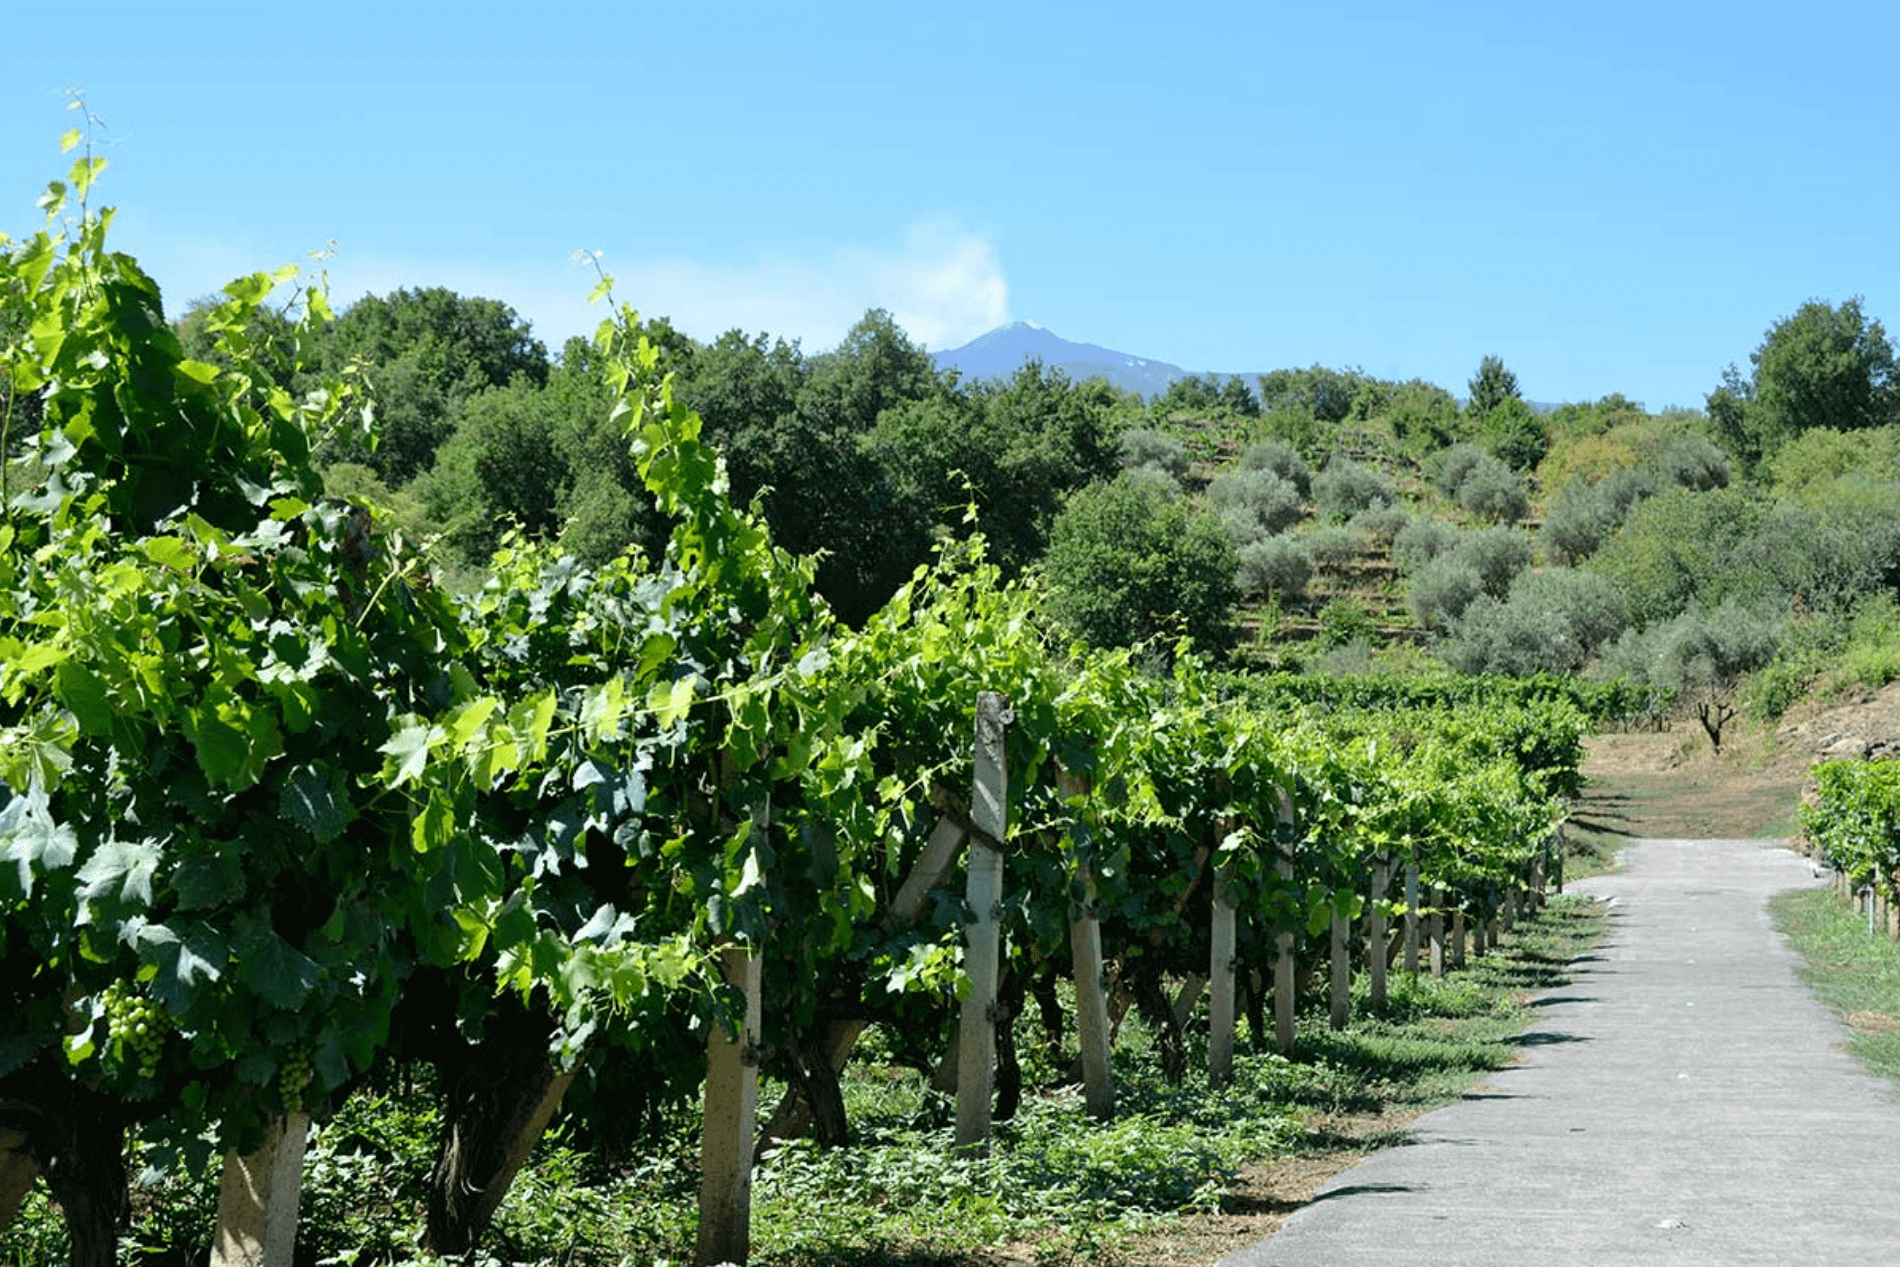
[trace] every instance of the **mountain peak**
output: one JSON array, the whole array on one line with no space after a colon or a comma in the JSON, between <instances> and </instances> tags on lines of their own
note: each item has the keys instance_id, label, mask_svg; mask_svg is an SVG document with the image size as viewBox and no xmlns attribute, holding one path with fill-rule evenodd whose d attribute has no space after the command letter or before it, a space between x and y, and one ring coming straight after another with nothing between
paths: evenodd
<instances>
[{"instance_id":1,"label":"mountain peak","mask_svg":"<svg viewBox=\"0 0 1900 1271\"><path fill-rule=\"evenodd\" d=\"M1100 376L1119 388L1151 396L1165 391L1170 382L1186 373L1179 367L1093 345L1067 341L1032 320L1018 320L984 333L959 348L932 354L938 368L955 367L966 380L1008 379L1031 357L1079 382Z\"/></svg>"}]
</instances>

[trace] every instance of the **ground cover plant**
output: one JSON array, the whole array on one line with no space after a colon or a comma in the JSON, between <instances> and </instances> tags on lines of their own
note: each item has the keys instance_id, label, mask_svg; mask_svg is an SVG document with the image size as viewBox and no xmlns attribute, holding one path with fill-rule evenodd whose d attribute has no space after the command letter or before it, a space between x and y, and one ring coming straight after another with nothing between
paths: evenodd
<instances>
[{"instance_id":1,"label":"ground cover plant","mask_svg":"<svg viewBox=\"0 0 1900 1271\"><path fill-rule=\"evenodd\" d=\"M1132 1015L1117 1047L1118 1117L1106 1125L1089 1120L1079 1090L1025 1019L1020 1028L1026 1094L1017 1117L1002 1124L986 1158L953 1150L949 1101L896 1061L886 1037L870 1035L844 1086L856 1135L850 1148L825 1149L802 1139L767 1149L754 1176L753 1261L790 1265L1132 1264L1220 1257L1233 1229L1220 1216L1261 1211L1261 1197L1247 1195L1248 1166L1391 1143L1412 1114L1457 1098L1488 1071L1508 1063L1532 1016L1526 1000L1564 981L1568 961L1585 953L1602 930L1594 905L1580 897L1557 897L1543 915L1521 922L1500 949L1440 979L1394 975L1384 1013L1372 1014L1364 975L1354 983L1354 1020L1343 1030L1326 1029L1323 1008L1303 1014L1293 1057L1244 1043L1229 1087L1208 1089L1204 1040L1190 1045L1188 1077L1169 1083L1147 1030ZM588 1149L583 1125L562 1121L545 1138L498 1213L483 1255L510 1264L588 1264L690 1260L696 1199L696 1124L684 1116L638 1160ZM435 1151L438 1091L386 1071L321 1129L308 1158L298 1261L361 1265L429 1261L421 1242L427 1198L419 1183ZM133 1219L119 1249L129 1265L203 1264L217 1203L215 1168L146 1174L133 1187ZM0 1239L0 1260L10 1265L65 1261L65 1233L50 1205L37 1197ZM1204 1037L1204 1013L1187 1035Z\"/></svg>"},{"instance_id":2,"label":"ground cover plant","mask_svg":"<svg viewBox=\"0 0 1900 1271\"><path fill-rule=\"evenodd\" d=\"M1829 886L1783 893L1769 905L1777 926L1806 961L1801 976L1827 1005L1839 1012L1853 1032L1848 1050L1878 1076L1900 1082L1900 948L1882 932L1870 933L1867 918Z\"/></svg>"}]
</instances>

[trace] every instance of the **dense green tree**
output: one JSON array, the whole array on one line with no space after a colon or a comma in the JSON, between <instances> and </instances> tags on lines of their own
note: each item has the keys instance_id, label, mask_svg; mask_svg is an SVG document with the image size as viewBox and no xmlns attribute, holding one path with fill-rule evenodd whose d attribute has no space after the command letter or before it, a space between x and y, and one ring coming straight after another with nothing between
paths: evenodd
<instances>
[{"instance_id":1,"label":"dense green tree","mask_svg":"<svg viewBox=\"0 0 1900 1271\"><path fill-rule=\"evenodd\" d=\"M1303 369L1280 369L1258 377L1259 399L1263 411L1269 414L1284 411L1302 412L1321 422L1338 423L1354 413L1355 398L1372 379L1356 368L1337 370L1316 365Z\"/></svg>"},{"instance_id":2,"label":"dense green tree","mask_svg":"<svg viewBox=\"0 0 1900 1271\"><path fill-rule=\"evenodd\" d=\"M1508 369L1500 357L1488 354L1482 358L1479 368L1468 382L1469 398L1466 410L1471 417L1481 419L1508 401L1522 399L1516 375Z\"/></svg>"},{"instance_id":3,"label":"dense green tree","mask_svg":"<svg viewBox=\"0 0 1900 1271\"><path fill-rule=\"evenodd\" d=\"M1421 564L1409 577L1407 589L1407 605L1415 621L1420 627L1430 631L1442 631L1455 621L1477 600L1484 595L1484 582L1475 565L1459 558L1455 552L1445 552Z\"/></svg>"},{"instance_id":4,"label":"dense green tree","mask_svg":"<svg viewBox=\"0 0 1900 1271\"><path fill-rule=\"evenodd\" d=\"M1397 441L1413 453L1423 453L1441 448L1457 440L1465 429L1456 399L1442 387L1417 378L1384 389L1374 411L1367 402L1367 410L1385 420Z\"/></svg>"},{"instance_id":5,"label":"dense green tree","mask_svg":"<svg viewBox=\"0 0 1900 1271\"><path fill-rule=\"evenodd\" d=\"M1229 643L1229 612L1236 599L1237 556L1214 517L1125 474L1113 481L1079 490L1056 519L1045 564L1052 614L1077 637L1096 646L1122 646L1184 632L1203 648L1221 650Z\"/></svg>"},{"instance_id":6,"label":"dense green tree","mask_svg":"<svg viewBox=\"0 0 1900 1271\"><path fill-rule=\"evenodd\" d=\"M1529 512L1528 494L1521 476L1502 460L1487 454L1465 474L1456 491L1459 504L1474 515L1495 523L1511 524L1523 519Z\"/></svg>"},{"instance_id":7,"label":"dense green tree","mask_svg":"<svg viewBox=\"0 0 1900 1271\"><path fill-rule=\"evenodd\" d=\"M1221 390L1221 402L1224 409L1231 415L1238 418L1258 418L1261 413L1260 403L1252 388L1240 376L1229 376L1224 380Z\"/></svg>"},{"instance_id":8,"label":"dense green tree","mask_svg":"<svg viewBox=\"0 0 1900 1271\"><path fill-rule=\"evenodd\" d=\"M1163 420L1176 413L1198 416L1212 416L1220 411L1223 404L1220 377L1212 375L1188 374L1176 377L1154 401L1154 415Z\"/></svg>"},{"instance_id":9,"label":"dense green tree","mask_svg":"<svg viewBox=\"0 0 1900 1271\"><path fill-rule=\"evenodd\" d=\"M1623 590L1635 621L1658 624L1694 605L1709 609L1731 600L1757 611L1800 607L1839 614L1848 612L1869 592L1892 586L1900 569L1900 504L1890 498L1817 511L1774 501L1755 490L1728 488L1708 491L1670 490L1643 501L1588 563Z\"/></svg>"},{"instance_id":10,"label":"dense green tree","mask_svg":"<svg viewBox=\"0 0 1900 1271\"><path fill-rule=\"evenodd\" d=\"M1002 385L986 385L973 395L978 425L977 444L993 458L988 486L979 488L979 524L1011 566L1026 564L1046 550L1050 526L1066 494L1115 473L1118 454L1109 421L1112 400L1099 382L1077 385L1060 371L1031 360Z\"/></svg>"},{"instance_id":11,"label":"dense green tree","mask_svg":"<svg viewBox=\"0 0 1900 1271\"><path fill-rule=\"evenodd\" d=\"M1516 471L1525 472L1533 471L1548 451L1550 442L1544 423L1526 403L1517 398L1509 398L1478 419L1478 436L1488 450Z\"/></svg>"},{"instance_id":12,"label":"dense green tree","mask_svg":"<svg viewBox=\"0 0 1900 1271\"><path fill-rule=\"evenodd\" d=\"M1303 597L1312 572L1312 555L1305 542L1299 536L1279 534L1246 544L1239 548L1238 583L1243 593L1252 596L1270 596L1282 601L1295 601Z\"/></svg>"},{"instance_id":13,"label":"dense green tree","mask_svg":"<svg viewBox=\"0 0 1900 1271\"><path fill-rule=\"evenodd\" d=\"M835 350L809 359L809 374L797 398L797 410L828 435L848 433L858 437L871 431L884 409L931 396L939 387L939 375L926 349L910 339L887 310L871 309L853 326Z\"/></svg>"},{"instance_id":14,"label":"dense green tree","mask_svg":"<svg viewBox=\"0 0 1900 1271\"><path fill-rule=\"evenodd\" d=\"M1858 296L1837 306L1814 299L1772 325L1751 357L1752 374L1745 379L1733 365L1725 371L1723 383L1708 397L1708 414L1720 440L1751 469L1801 433L1820 427L1849 430L1878 427L1900 419L1900 363L1880 321L1865 317Z\"/></svg>"},{"instance_id":15,"label":"dense green tree","mask_svg":"<svg viewBox=\"0 0 1900 1271\"><path fill-rule=\"evenodd\" d=\"M1111 475L1124 459L1112 433L1113 396L1100 380L1077 385L1062 372L1031 359L1006 381L981 384L969 393L945 391L886 410L866 443L920 523L940 527L960 521L960 509L974 505L977 528L988 537L993 557L1009 571L1019 570L1043 554L1053 520L1069 492ZM1185 467L1185 451L1160 449L1161 436L1146 429L1134 439L1139 450Z\"/></svg>"},{"instance_id":16,"label":"dense green tree","mask_svg":"<svg viewBox=\"0 0 1900 1271\"><path fill-rule=\"evenodd\" d=\"M368 463L391 486L404 484L433 465L436 451L454 431L456 409L476 393L522 378L537 386L545 381L550 366L547 350L512 308L497 300L461 296L445 288L400 289L385 296L365 296L340 314L316 339L316 370L333 375L352 365L360 368L375 402L377 448L370 454L346 437L327 445L318 456L324 462L353 461Z\"/></svg>"}]
</instances>

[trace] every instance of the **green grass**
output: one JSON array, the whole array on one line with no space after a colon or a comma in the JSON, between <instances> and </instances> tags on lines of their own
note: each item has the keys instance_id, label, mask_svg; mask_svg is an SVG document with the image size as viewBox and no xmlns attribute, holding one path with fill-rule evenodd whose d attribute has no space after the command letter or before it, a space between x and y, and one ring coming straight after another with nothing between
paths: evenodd
<instances>
[{"instance_id":1,"label":"green grass","mask_svg":"<svg viewBox=\"0 0 1900 1271\"><path fill-rule=\"evenodd\" d=\"M1163 1079L1151 1040L1131 1014L1115 1051L1118 1116L1105 1126L1088 1118L1079 1089L1066 1083L1026 1017L1021 1027L1024 1103L1013 1121L999 1124L986 1157L953 1149L953 1105L909 1071L889 1066L872 1029L845 1084L854 1143L847 1149L825 1151L805 1141L776 1146L757 1162L753 1184L752 1262L790 1264L1146 1263L1221 1209L1248 1163L1394 1141L1393 1118L1449 1102L1510 1058L1531 1017L1522 1002L1565 979L1567 963L1589 949L1602 930L1597 911L1579 897L1561 897L1537 920L1521 923L1502 949L1445 978L1390 976L1388 1009L1374 1018L1363 973L1354 984L1353 1021L1337 1033L1326 1028L1322 1003L1301 1017L1292 1058L1252 1045L1243 1022L1233 1082L1217 1091L1206 1084L1205 1010L1190 1024L1189 1076L1177 1086ZM631 1164L595 1162L558 1126L517 1181L480 1252L504 1264L690 1261L697 1187L695 1126L688 1122ZM335 1263L419 1263L424 1191L437 1119L426 1089L410 1093L359 1094L323 1129L307 1161L298 1258ZM136 1190L134 1226L121 1248L128 1263L204 1263L215 1209L215 1168L198 1177L146 1178ZM51 1207L39 1199L0 1239L0 1261L46 1263L63 1257L64 1234ZM1378 1125L1354 1129L1353 1117L1382 1117Z\"/></svg>"},{"instance_id":2,"label":"green grass","mask_svg":"<svg viewBox=\"0 0 1900 1271\"><path fill-rule=\"evenodd\" d=\"M1857 913L1829 887L1785 893L1772 899L1769 907L1777 926L1806 961L1800 973L1822 1001L1841 1013L1854 1031L1849 1050L1875 1074L1900 1082L1900 946L1889 941L1883 933L1869 935L1867 916Z\"/></svg>"}]
</instances>

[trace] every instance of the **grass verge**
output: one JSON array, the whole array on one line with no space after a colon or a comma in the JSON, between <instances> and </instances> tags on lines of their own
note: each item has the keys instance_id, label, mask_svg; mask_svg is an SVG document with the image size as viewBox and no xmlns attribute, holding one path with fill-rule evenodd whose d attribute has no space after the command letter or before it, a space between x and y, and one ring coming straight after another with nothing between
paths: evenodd
<instances>
[{"instance_id":1,"label":"grass verge","mask_svg":"<svg viewBox=\"0 0 1900 1271\"><path fill-rule=\"evenodd\" d=\"M953 1107L910 1071L894 1067L869 1033L845 1085L854 1142L831 1152L802 1141L773 1148L758 1161L753 1188L752 1261L779 1265L1206 1264L1268 1234L1331 1175L1367 1151L1404 1139L1404 1124L1424 1110L1452 1101L1513 1057L1534 996L1567 980L1569 963L1595 945L1603 925L1591 902L1567 895L1509 935L1501 949L1442 979L1393 975L1385 1012L1371 1015L1364 975L1355 983L1353 1023L1333 1032L1319 1013L1302 1015L1295 1054L1286 1058L1241 1037L1233 1083L1215 1091L1206 1082L1205 1014L1190 1023L1189 1076L1177 1085L1164 1080L1148 1036L1131 1016L1114 1055L1119 1113L1111 1124L1094 1123L1056 1061L1023 1021L1024 1099L1016 1118L998 1126L987 1157L952 1150ZM695 1125L686 1120L643 1158L608 1166L582 1151L561 1127L549 1134L505 1202L482 1252L501 1264L608 1264L690 1260L697 1187ZM336 1264L425 1263L419 1240L436 1116L427 1092L359 1094L318 1135L307 1160L298 1260ZM215 1169L202 1177L142 1178L121 1255L129 1264L204 1264L216 1207ZM42 1191L0 1239L0 1262L46 1264L63 1260L64 1232Z\"/></svg>"},{"instance_id":2,"label":"grass verge","mask_svg":"<svg viewBox=\"0 0 1900 1271\"><path fill-rule=\"evenodd\" d=\"M1776 924L1806 961L1799 973L1822 1001L1839 1012L1853 1031L1849 1051L1877 1075L1900 1083L1900 948L1881 933L1870 935L1866 915L1858 914L1829 887L1780 894L1771 901L1770 910Z\"/></svg>"}]
</instances>

